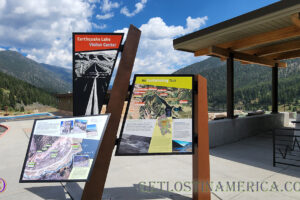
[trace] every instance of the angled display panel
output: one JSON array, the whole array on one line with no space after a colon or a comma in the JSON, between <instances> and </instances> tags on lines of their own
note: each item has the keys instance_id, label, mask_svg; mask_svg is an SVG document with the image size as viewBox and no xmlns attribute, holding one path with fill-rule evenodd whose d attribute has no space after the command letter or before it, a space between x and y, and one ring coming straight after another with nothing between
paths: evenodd
<instances>
[{"instance_id":1,"label":"angled display panel","mask_svg":"<svg viewBox=\"0 0 300 200\"><path fill-rule=\"evenodd\" d=\"M33 127L20 179L20 182L52 182L83 181L87 181L94 164L101 142L110 114L102 115L70 118L50 119L36 120Z\"/></svg>"},{"instance_id":2,"label":"angled display panel","mask_svg":"<svg viewBox=\"0 0 300 200\"><path fill-rule=\"evenodd\" d=\"M73 33L73 110L74 116L91 115L96 115L100 113L113 71L123 37L123 33Z\"/></svg>"},{"instance_id":3,"label":"angled display panel","mask_svg":"<svg viewBox=\"0 0 300 200\"><path fill-rule=\"evenodd\" d=\"M142 155L165 154L193 154L193 75L135 75L134 79L133 88L126 112L121 131L120 141L117 148L116 155Z\"/></svg>"}]
</instances>

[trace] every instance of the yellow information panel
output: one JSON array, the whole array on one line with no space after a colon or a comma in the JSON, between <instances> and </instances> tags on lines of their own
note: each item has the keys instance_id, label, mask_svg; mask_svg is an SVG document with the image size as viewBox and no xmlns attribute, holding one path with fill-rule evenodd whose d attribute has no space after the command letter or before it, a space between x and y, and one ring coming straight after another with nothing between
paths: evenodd
<instances>
[{"instance_id":1,"label":"yellow information panel","mask_svg":"<svg viewBox=\"0 0 300 200\"><path fill-rule=\"evenodd\" d=\"M193 151L193 75L135 75L131 96L127 108L121 132L121 136L119 144L117 148L116 155L138 155L161 154L191 154Z\"/></svg>"}]
</instances>

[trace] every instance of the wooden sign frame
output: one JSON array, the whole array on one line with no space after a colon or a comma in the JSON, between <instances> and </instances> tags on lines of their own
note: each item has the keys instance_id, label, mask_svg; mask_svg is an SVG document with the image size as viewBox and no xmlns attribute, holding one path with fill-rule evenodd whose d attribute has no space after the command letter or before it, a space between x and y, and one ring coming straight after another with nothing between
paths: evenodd
<instances>
[{"instance_id":1,"label":"wooden sign frame","mask_svg":"<svg viewBox=\"0 0 300 200\"><path fill-rule=\"evenodd\" d=\"M81 200L101 200L103 193L109 167L113 150L116 143L118 129L124 104L128 91L128 87L139 42L141 34L141 31L132 25L130 25L126 42L125 42L120 62L108 104L106 113L112 113L108 123L106 131L103 137L102 143L89 181L85 184ZM211 192L209 187L210 181L209 148L208 117L207 92L207 82L205 78L199 75L195 75L195 79L196 94L194 94L194 129L195 133L193 161L193 200L211 200Z\"/></svg>"},{"instance_id":2,"label":"wooden sign frame","mask_svg":"<svg viewBox=\"0 0 300 200\"><path fill-rule=\"evenodd\" d=\"M200 75L195 75L196 84L197 90L196 88L197 93L194 96L194 114L194 126L196 141L194 145L193 164L193 200L211 200L211 192L209 187L210 181L210 175L209 152L209 143L208 120L208 114L207 91L207 80Z\"/></svg>"},{"instance_id":3,"label":"wooden sign frame","mask_svg":"<svg viewBox=\"0 0 300 200\"><path fill-rule=\"evenodd\" d=\"M113 150L115 146L115 142L117 138L117 134L122 112L124 104L128 91L128 86L130 83L130 79L136 55L141 34L141 31L133 25L130 25L125 43L123 49L118 69L110 96L110 99L108 103L106 113L112 113L105 132L103 138L95 164L90 179L86 184L84 188L82 196L82 200L101 200L110 163Z\"/></svg>"}]
</instances>

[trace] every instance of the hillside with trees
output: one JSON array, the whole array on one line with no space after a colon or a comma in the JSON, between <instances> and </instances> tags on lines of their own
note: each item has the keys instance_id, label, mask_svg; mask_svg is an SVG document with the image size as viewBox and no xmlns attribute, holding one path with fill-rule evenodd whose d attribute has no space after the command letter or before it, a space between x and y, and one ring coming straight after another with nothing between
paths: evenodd
<instances>
[{"instance_id":1,"label":"hillside with trees","mask_svg":"<svg viewBox=\"0 0 300 200\"><path fill-rule=\"evenodd\" d=\"M268 67L251 64L249 65L243 65L239 62L235 62L234 71L234 82L235 94L234 98L235 104L235 109L250 111L257 110L271 110L271 97L272 87L271 83L272 79L272 69ZM175 72L175 74L200 74L206 78L208 82L208 95L209 111L224 111L226 108L226 62L219 61L220 59L211 57L203 61L190 65ZM289 111L300 111L300 59L287 60L288 67L286 68L279 69L279 88L278 92L279 96L279 109Z\"/></svg>"},{"instance_id":2,"label":"hillside with trees","mask_svg":"<svg viewBox=\"0 0 300 200\"><path fill-rule=\"evenodd\" d=\"M9 110L15 110L19 111L24 112L24 106L32 104L36 102L41 103L39 104L47 105L55 107L56 105L56 98L51 94L41 89L31 85L25 82L26 81L19 80L13 77L8 75L1 72L0 73L0 109L4 110L4 106L8 106Z\"/></svg>"},{"instance_id":3,"label":"hillside with trees","mask_svg":"<svg viewBox=\"0 0 300 200\"><path fill-rule=\"evenodd\" d=\"M15 51L11 51L7 50L8 51L0 51L0 72L7 74L16 78L24 81L39 88L41 88L49 92L58 93L66 93L72 91L72 71L69 69L39 63L31 59L30 59Z\"/></svg>"}]
</instances>

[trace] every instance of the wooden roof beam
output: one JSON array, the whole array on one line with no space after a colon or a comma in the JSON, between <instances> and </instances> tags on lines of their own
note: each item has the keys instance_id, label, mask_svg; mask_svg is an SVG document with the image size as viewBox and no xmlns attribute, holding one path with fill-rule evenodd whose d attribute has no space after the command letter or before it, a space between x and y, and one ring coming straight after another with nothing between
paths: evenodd
<instances>
[{"instance_id":1,"label":"wooden roof beam","mask_svg":"<svg viewBox=\"0 0 300 200\"><path fill-rule=\"evenodd\" d=\"M225 43L216 46L218 46L224 48L229 48L233 50L237 50L245 48L247 48L259 45L268 43L285 39L292 38L298 36L300 36L300 27L293 25L294 26L290 26L276 30L264 33L262 33L248 37L233 41Z\"/></svg>"},{"instance_id":2,"label":"wooden roof beam","mask_svg":"<svg viewBox=\"0 0 300 200\"><path fill-rule=\"evenodd\" d=\"M195 51L194 54L195 57L200 56L210 55L209 54L210 50L208 46L207 48L205 48Z\"/></svg>"},{"instance_id":3,"label":"wooden roof beam","mask_svg":"<svg viewBox=\"0 0 300 200\"><path fill-rule=\"evenodd\" d=\"M300 48L300 40L292 40L294 41L290 41L283 43L261 47L249 50L243 51L243 53L252 54L258 56L268 56L274 54L275 54L292 51L295 50L299 50Z\"/></svg>"},{"instance_id":4,"label":"wooden roof beam","mask_svg":"<svg viewBox=\"0 0 300 200\"><path fill-rule=\"evenodd\" d=\"M216 46L227 49L229 48L233 50L237 50L252 47L263 44L266 44L271 42L278 41L295 37L300 36L300 27L293 25L294 26L290 26L273 31L262 33L248 37L233 41L228 42L221 44L216 45ZM198 50L194 52L194 55L197 56L208 55L204 53L206 52L208 48L204 48Z\"/></svg>"},{"instance_id":5,"label":"wooden roof beam","mask_svg":"<svg viewBox=\"0 0 300 200\"><path fill-rule=\"evenodd\" d=\"M292 51L283 53L274 54L267 57L264 57L268 59L279 60L289 59L298 58L300 57L300 50L294 50L296 51Z\"/></svg>"},{"instance_id":6,"label":"wooden roof beam","mask_svg":"<svg viewBox=\"0 0 300 200\"><path fill-rule=\"evenodd\" d=\"M295 13L297 14L293 14L291 17L292 22L297 26L300 28L300 13Z\"/></svg>"},{"instance_id":7,"label":"wooden roof beam","mask_svg":"<svg viewBox=\"0 0 300 200\"><path fill-rule=\"evenodd\" d=\"M202 49L196 52L194 52L194 56L204 56L209 54L210 53L210 49L209 48L206 48Z\"/></svg>"},{"instance_id":8,"label":"wooden roof beam","mask_svg":"<svg viewBox=\"0 0 300 200\"><path fill-rule=\"evenodd\" d=\"M229 57L229 54L232 53L234 54L234 59L237 60L245 62L263 65L271 67L274 67L277 62L279 67L287 67L287 64L283 62L274 61L274 60L266 58L263 58L256 56L235 51L214 46L210 46L212 47L209 47L209 55L213 55L218 56L222 58L226 58Z\"/></svg>"}]
</instances>

